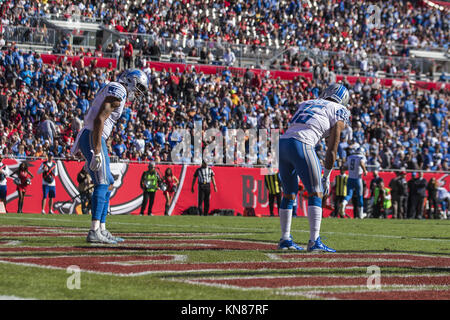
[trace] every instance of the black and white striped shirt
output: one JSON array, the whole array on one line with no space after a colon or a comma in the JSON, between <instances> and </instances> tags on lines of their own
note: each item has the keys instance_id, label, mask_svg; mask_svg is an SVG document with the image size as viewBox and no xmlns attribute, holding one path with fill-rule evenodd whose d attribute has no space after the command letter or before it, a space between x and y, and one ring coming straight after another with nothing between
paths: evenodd
<instances>
[{"instance_id":1,"label":"black and white striped shirt","mask_svg":"<svg viewBox=\"0 0 450 320\"><path fill-rule=\"evenodd\" d=\"M198 176L198 183L201 184L208 184L210 183L212 178L214 175L214 173L211 168L208 167L204 168L200 167L202 168L199 168L195 171L194 176L196 179Z\"/></svg>"}]
</instances>

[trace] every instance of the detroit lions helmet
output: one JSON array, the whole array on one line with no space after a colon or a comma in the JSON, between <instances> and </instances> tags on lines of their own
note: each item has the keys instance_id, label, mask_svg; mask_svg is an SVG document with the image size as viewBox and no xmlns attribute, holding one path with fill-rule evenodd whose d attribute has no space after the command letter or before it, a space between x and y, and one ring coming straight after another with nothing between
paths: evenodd
<instances>
[{"instance_id":1,"label":"detroit lions helmet","mask_svg":"<svg viewBox=\"0 0 450 320\"><path fill-rule=\"evenodd\" d=\"M356 154L361 155L365 155L365 149L362 147L358 147L355 153Z\"/></svg>"},{"instance_id":2,"label":"detroit lions helmet","mask_svg":"<svg viewBox=\"0 0 450 320\"><path fill-rule=\"evenodd\" d=\"M138 69L130 69L123 72L119 77L118 82L122 84L126 87L128 94L128 100L133 101L137 98L137 99L141 100L140 99L147 94L149 83L147 75L142 71Z\"/></svg>"},{"instance_id":3,"label":"detroit lions helmet","mask_svg":"<svg viewBox=\"0 0 450 320\"><path fill-rule=\"evenodd\" d=\"M320 96L320 98L325 99L329 98L338 103L346 107L349 101L349 93L346 87L342 85L335 83L326 88Z\"/></svg>"}]
</instances>

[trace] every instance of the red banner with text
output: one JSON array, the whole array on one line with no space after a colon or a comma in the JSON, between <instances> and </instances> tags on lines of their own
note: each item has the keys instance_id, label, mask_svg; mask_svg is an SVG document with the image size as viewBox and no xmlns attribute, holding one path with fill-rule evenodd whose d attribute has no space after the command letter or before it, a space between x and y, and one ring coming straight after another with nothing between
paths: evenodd
<instances>
[{"instance_id":1,"label":"red banner with text","mask_svg":"<svg viewBox=\"0 0 450 320\"><path fill-rule=\"evenodd\" d=\"M90 56L84 56L84 66L90 66L94 60L95 62L95 67L100 68L117 68L117 60L113 58L109 58ZM74 67L77 61L80 60L80 56L70 56L50 54L41 54L42 61L46 64L57 64L71 62Z\"/></svg>"},{"instance_id":2,"label":"red banner with text","mask_svg":"<svg viewBox=\"0 0 450 320\"><path fill-rule=\"evenodd\" d=\"M207 75L221 73L227 69L227 66L215 65L198 65L164 62L158 62L150 61L148 63L149 67L154 69L159 72L163 70L170 72L178 72L191 71L195 70L198 73L202 72ZM289 80L293 80L299 77L303 77L307 79L312 79L313 75L309 72L300 72L277 70L252 69L253 74L258 74L262 77L267 77L271 79ZM335 80L339 81L345 78L352 85L359 79L364 83L368 79L373 82L380 81L380 84L386 86L401 86L406 79L379 78L356 76L349 76L337 75ZM450 83L419 81L415 81L409 80L411 86L415 86L421 89L429 90L431 89L438 90L443 89L450 90ZM246 70L245 68L232 67L228 67L228 69L234 76L243 76Z\"/></svg>"},{"instance_id":3,"label":"red banner with text","mask_svg":"<svg viewBox=\"0 0 450 320\"><path fill-rule=\"evenodd\" d=\"M216 193L211 185L210 211L217 209L233 209L235 214L242 213L246 207L253 207L258 216L269 216L268 193L264 183L265 170L257 168L235 167L214 167L213 168L218 189ZM142 203L142 191L140 187L140 181L142 174L147 168L147 164L111 163L111 170L116 179L111 197L110 206L111 214L139 214ZM77 176L85 162L67 161L57 161L58 175L56 179L56 197L54 202L55 212L69 214L81 214L81 202L79 198ZM197 206L197 184L195 184L194 192L191 191L195 170L200 166L188 165L157 165L160 175L164 175L166 169L170 167L180 183L173 197L173 203L170 209L171 215L179 215L192 206ZM28 213L41 213L42 185L42 175L37 173L41 160L35 161L28 161L29 169L34 177L26 190L23 212ZM7 180L7 203L6 208L8 212L16 212L18 195L16 186L10 176ZM159 190L156 194L153 209L153 215L163 215L166 201L163 192ZM424 178L428 181L434 176L448 191L450 184L450 175L443 173L425 173ZM298 216L305 216L307 205L307 197L303 196L297 212ZM5 159L2 161L13 171L17 170L21 160ZM386 186L395 176L395 172L380 172ZM364 179L368 187L374 175L370 173ZM332 210L328 208L324 208L324 217L328 217ZM352 207L349 206L347 213L353 217ZM333 171L330 181L333 181L337 171ZM369 191L367 187L365 196L367 199ZM407 174L408 181L412 174ZM327 206L332 206L329 199Z\"/></svg>"}]
</instances>

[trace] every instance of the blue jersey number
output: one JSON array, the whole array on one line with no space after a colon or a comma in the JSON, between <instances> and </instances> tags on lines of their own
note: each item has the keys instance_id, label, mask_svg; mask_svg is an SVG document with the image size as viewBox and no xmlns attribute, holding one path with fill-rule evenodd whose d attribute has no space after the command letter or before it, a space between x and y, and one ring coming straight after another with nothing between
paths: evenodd
<instances>
[{"instance_id":1,"label":"blue jersey number","mask_svg":"<svg viewBox=\"0 0 450 320\"><path fill-rule=\"evenodd\" d=\"M355 168L355 159L351 159L350 162L350 170L354 170Z\"/></svg>"},{"instance_id":2,"label":"blue jersey number","mask_svg":"<svg viewBox=\"0 0 450 320\"><path fill-rule=\"evenodd\" d=\"M292 118L291 123L299 123L303 124L307 123L308 120L314 116L314 113L313 109L321 109L325 107L322 105L306 104L299 110L298 110L297 114Z\"/></svg>"}]
</instances>

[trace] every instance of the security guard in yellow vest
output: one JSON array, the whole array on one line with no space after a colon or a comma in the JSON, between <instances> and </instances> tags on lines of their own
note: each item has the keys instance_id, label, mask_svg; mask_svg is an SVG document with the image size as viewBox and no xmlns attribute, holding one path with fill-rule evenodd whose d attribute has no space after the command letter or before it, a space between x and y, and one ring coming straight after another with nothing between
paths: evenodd
<instances>
[{"instance_id":1,"label":"security guard in yellow vest","mask_svg":"<svg viewBox=\"0 0 450 320\"><path fill-rule=\"evenodd\" d=\"M374 217L377 218L387 218L388 213L390 210L392 206L391 195L391 189L386 187L385 188L384 182L385 181L381 180L374 190Z\"/></svg>"},{"instance_id":2,"label":"security guard in yellow vest","mask_svg":"<svg viewBox=\"0 0 450 320\"><path fill-rule=\"evenodd\" d=\"M152 209L154 202L155 194L158 189L159 183L162 181L158 173L155 169L155 163L151 162L148 167L148 170L143 173L141 177L140 185L143 190L143 200L140 212L140 215L143 217L146 206L149 201L148 210L148 216L152 216Z\"/></svg>"},{"instance_id":3,"label":"security guard in yellow vest","mask_svg":"<svg viewBox=\"0 0 450 320\"><path fill-rule=\"evenodd\" d=\"M340 169L340 174L335 177L334 188L334 210L331 214L332 217L337 217L339 210L340 205L347 195L347 185L348 177L344 168L342 166Z\"/></svg>"},{"instance_id":4,"label":"security guard in yellow vest","mask_svg":"<svg viewBox=\"0 0 450 320\"><path fill-rule=\"evenodd\" d=\"M269 202L270 216L274 216L273 210L274 208L274 202L276 199L278 210L279 210L281 203L281 180L278 172L274 174L269 174L264 176L265 185L268 190L269 194Z\"/></svg>"}]
</instances>

